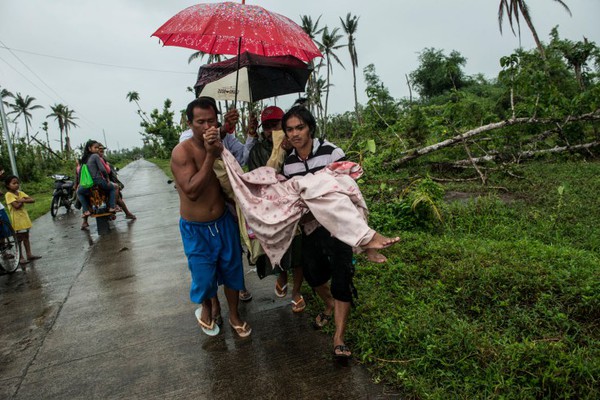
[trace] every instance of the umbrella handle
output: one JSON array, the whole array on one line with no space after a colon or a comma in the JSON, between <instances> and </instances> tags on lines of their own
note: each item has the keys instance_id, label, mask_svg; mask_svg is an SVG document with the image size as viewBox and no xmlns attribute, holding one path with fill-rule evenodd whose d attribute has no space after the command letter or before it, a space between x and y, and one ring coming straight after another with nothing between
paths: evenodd
<instances>
[{"instance_id":1,"label":"umbrella handle","mask_svg":"<svg viewBox=\"0 0 600 400\"><path fill-rule=\"evenodd\" d=\"M238 85L239 77L240 61L240 57L241 47L242 37L240 36L238 43L237 63L236 76L235 92L234 99L234 106L235 108L237 103Z\"/></svg>"}]
</instances>

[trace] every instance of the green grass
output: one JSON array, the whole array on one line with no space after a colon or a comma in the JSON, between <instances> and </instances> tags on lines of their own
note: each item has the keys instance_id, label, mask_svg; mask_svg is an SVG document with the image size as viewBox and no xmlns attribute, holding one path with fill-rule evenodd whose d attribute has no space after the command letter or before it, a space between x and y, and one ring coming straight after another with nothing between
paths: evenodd
<instances>
[{"instance_id":1,"label":"green grass","mask_svg":"<svg viewBox=\"0 0 600 400\"><path fill-rule=\"evenodd\" d=\"M542 398L600 398L600 392L600 278L599 235L593 233L600 224L597 195L600 191L600 163L573 162L559 163L538 162L518 167L523 179L494 175L491 185L507 188L498 194L474 184L452 185L449 189L474 193L474 200L449 204L444 207L445 225L434 232L416 230L400 232L402 243L386 251L389 261L384 266L369 264L360 257L355 281L360 297L349 321L348 337L356 356L372 369L375 380L387 383L406 398L492 398L515 399ZM376 211L385 205L375 203L370 206Z\"/></svg>"}]
</instances>

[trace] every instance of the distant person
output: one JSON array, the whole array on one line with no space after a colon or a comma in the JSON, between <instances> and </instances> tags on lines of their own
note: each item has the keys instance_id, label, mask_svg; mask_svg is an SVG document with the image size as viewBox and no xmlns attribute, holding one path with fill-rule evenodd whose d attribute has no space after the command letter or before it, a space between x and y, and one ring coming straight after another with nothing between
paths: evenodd
<instances>
[{"instance_id":1,"label":"distant person","mask_svg":"<svg viewBox=\"0 0 600 400\"><path fill-rule=\"evenodd\" d=\"M193 101L187 106L186 114L193 137L177 145L173 150L171 160L171 167L177 187L180 200L180 228L183 245L192 277L190 299L201 306L195 312L196 318L204 333L211 336L218 334L220 329L213 318L211 299L216 297L219 284L223 284L229 308L229 322L239 337L248 337L252 330L247 322L241 320L238 309L239 291L244 289L244 281L241 246L239 232L235 219L226 206L220 184L213 169L215 162L222 152L223 148L218 127L216 102L212 98L202 97Z\"/></svg>"},{"instance_id":2,"label":"distant person","mask_svg":"<svg viewBox=\"0 0 600 400\"><path fill-rule=\"evenodd\" d=\"M25 265L33 261L42 258L38 256L32 254L29 236L29 232L32 226L32 223L24 204L36 202L24 192L20 190L20 181L18 177L14 175L10 175L4 180L7 191L5 198L11 221L13 228L16 232L19 246L22 242L27 258L25 259L22 251L19 262L23 270L25 270Z\"/></svg>"},{"instance_id":3,"label":"distant person","mask_svg":"<svg viewBox=\"0 0 600 400\"><path fill-rule=\"evenodd\" d=\"M124 187L123 183L119 179L116 170L106 160L104 155L105 149L104 145L102 143L98 143L99 147L98 149L98 153L108 173L109 180L115 187L116 192L115 199L116 204L122 209L125 214L125 219L136 220L137 218L134 214L130 212L123 198L122 194L122 190Z\"/></svg>"},{"instance_id":4,"label":"distant person","mask_svg":"<svg viewBox=\"0 0 600 400\"><path fill-rule=\"evenodd\" d=\"M292 271L293 276L292 299L292 311L297 313L305 310L306 304L301 292L303 280L303 272L301 262L301 245L300 236L297 235L288 250L284 256L278 269L279 273L275 285L274 292L277 297L282 298L286 296L288 291L288 270ZM261 113L260 119L262 131L257 142L251 150L248 161L248 166L250 171L260 167L266 166L273 152L273 131L282 131L281 123L284 112L281 108L274 106L268 106ZM256 263L257 267L257 271L271 271L273 268L267 256L264 254L257 258ZM257 123L256 118L252 115L250 120L251 130ZM292 149L288 142L284 141L281 146L286 150ZM278 165L275 169L280 173L282 165Z\"/></svg>"},{"instance_id":5,"label":"distant person","mask_svg":"<svg viewBox=\"0 0 600 400\"><path fill-rule=\"evenodd\" d=\"M81 160L79 162L81 166L86 165L92 178L94 185L105 192L107 196L107 212L112 213L116 212L115 204L116 192L115 186L109 180L109 173L98 154L100 143L94 140L88 140L85 145ZM84 188L80 185L81 173L79 168L77 182L77 195L82 207L82 215L83 221L81 229L86 229L88 226L88 218L91 214L89 197L90 195L90 188Z\"/></svg>"}]
</instances>

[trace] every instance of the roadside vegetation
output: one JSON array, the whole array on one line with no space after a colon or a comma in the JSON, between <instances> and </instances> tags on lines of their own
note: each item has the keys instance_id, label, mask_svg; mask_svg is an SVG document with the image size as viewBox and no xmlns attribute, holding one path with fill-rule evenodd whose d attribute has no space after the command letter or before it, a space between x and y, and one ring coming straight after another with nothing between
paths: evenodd
<instances>
[{"instance_id":1,"label":"roadside vegetation","mask_svg":"<svg viewBox=\"0 0 600 400\"><path fill-rule=\"evenodd\" d=\"M600 398L600 248L598 196L600 185L600 48L587 38L577 41L561 38L557 27L550 32L547 44L538 37L524 1L500 1L499 24L506 18L512 28L521 16L536 39L536 49L519 49L498 61L501 68L496 78L463 73L467 60L458 52L426 47L420 54L418 68L405 76L411 96L399 100L393 97L371 63L362 69L368 101L343 114L327 115L332 68L342 64L341 48L348 50L353 71L358 67L357 35L359 19L349 13L338 28L319 27L320 18L302 17L303 28L318 43L325 57L315 68L307 89L307 105L319 119L319 135L341 146L351 160L361 163L366 173L359 183L370 209L370 225L384 234L401 236L402 242L385 251L387 264L371 264L358 254L355 281L360 296L351 315L347 335L355 357L372 371L374 379L402 398L490 398L513 399L548 398ZM169 156L186 124L167 98L160 109L145 112L139 105L140 94L132 90L125 98L137 106L144 147L114 156L117 163L143 156L160 166L170 178ZM44 146L31 143L28 137L16 137L19 168L25 182L23 189L38 200L39 213L48 211L52 182L46 176L54 172L73 173L74 153L61 143L61 152L53 156ZM243 139L248 113L267 104L239 105L242 117L238 131ZM319 306L308 295L309 308L318 312ZM8 165L4 146L1 161L6 170ZM69 141L64 121L60 131ZM53 114L64 115L65 110L53 109ZM194 54L190 61L203 58L203 54Z\"/></svg>"}]
</instances>

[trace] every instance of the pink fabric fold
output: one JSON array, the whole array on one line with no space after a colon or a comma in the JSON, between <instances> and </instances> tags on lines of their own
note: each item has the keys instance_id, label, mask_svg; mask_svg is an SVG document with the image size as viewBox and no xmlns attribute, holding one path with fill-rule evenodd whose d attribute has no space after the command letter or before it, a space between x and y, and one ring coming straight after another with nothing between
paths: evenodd
<instances>
[{"instance_id":1,"label":"pink fabric fold","mask_svg":"<svg viewBox=\"0 0 600 400\"><path fill-rule=\"evenodd\" d=\"M316 173L287 180L270 167L261 167L245 174L230 152L224 150L222 156L237 202L245 217L248 225L254 232L273 266L279 265L282 257L290 245L301 217L310 211L319 223L325 227L333 236L354 248L363 245L373 238L375 231L367 226L367 207L358 186L352 177L358 177L363 173L361 168L357 163L343 162L336 162ZM306 234L310 233L305 225L304 230Z\"/></svg>"}]
</instances>

